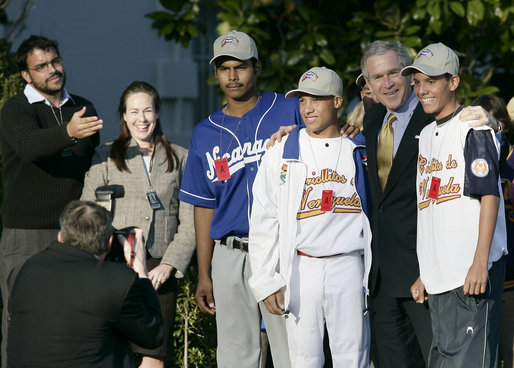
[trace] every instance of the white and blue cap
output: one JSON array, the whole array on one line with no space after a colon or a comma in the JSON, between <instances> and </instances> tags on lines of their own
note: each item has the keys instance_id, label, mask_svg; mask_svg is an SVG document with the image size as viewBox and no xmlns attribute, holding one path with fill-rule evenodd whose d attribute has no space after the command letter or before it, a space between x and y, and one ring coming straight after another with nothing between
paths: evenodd
<instances>
[{"instance_id":1,"label":"white and blue cap","mask_svg":"<svg viewBox=\"0 0 514 368\"><path fill-rule=\"evenodd\" d=\"M304 93L315 96L342 96L343 90L343 82L336 72L330 69L323 67L313 67L304 73L300 78L297 89L292 90L286 93L286 98L297 97L300 93Z\"/></svg>"},{"instance_id":2,"label":"white and blue cap","mask_svg":"<svg viewBox=\"0 0 514 368\"><path fill-rule=\"evenodd\" d=\"M243 61L253 58L258 59L258 51L254 40L250 36L245 33L233 30L223 35L222 35L215 40L213 46L213 57L210 61L211 65L217 57L224 56L229 56Z\"/></svg>"},{"instance_id":3,"label":"white and blue cap","mask_svg":"<svg viewBox=\"0 0 514 368\"><path fill-rule=\"evenodd\" d=\"M450 48L441 43L437 43L426 46L418 53L412 65L406 67L402 69L401 74L404 76L419 72L420 72L430 77L440 76L445 74L458 75L459 71L459 59L455 52Z\"/></svg>"}]
</instances>

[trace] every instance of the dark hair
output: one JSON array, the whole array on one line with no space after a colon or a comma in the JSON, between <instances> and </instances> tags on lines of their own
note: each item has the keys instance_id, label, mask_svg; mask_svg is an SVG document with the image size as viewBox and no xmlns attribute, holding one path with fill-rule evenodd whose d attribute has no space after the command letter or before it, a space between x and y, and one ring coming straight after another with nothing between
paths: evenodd
<instances>
[{"instance_id":1,"label":"dark hair","mask_svg":"<svg viewBox=\"0 0 514 368\"><path fill-rule=\"evenodd\" d=\"M506 135L507 139L512 146L514 143L514 125L509 115L505 104L503 100L499 97L495 95L487 94L489 95L483 95L478 97L472 102L471 106L480 106L490 113L498 120L504 125L504 134Z\"/></svg>"},{"instance_id":2,"label":"dark hair","mask_svg":"<svg viewBox=\"0 0 514 368\"><path fill-rule=\"evenodd\" d=\"M118 170L130 172L126 163L126 152L131 140L131 133L123 116L126 111L126 103L129 96L136 93L145 93L151 96L153 101L156 113L159 113L161 102L159 95L156 89L148 83L141 81L134 81L125 89L121 96L118 110L120 122L120 133L113 143L110 157L114 162ZM166 152L166 157L168 164L167 172L173 172L176 163L178 166L178 158L163 133L159 118L157 118L152 137L155 144L160 143L164 145ZM155 149L152 154L155 155Z\"/></svg>"},{"instance_id":3,"label":"dark hair","mask_svg":"<svg viewBox=\"0 0 514 368\"><path fill-rule=\"evenodd\" d=\"M69 203L62 212L59 218L60 228L63 242L70 245L84 250L95 255L101 255L109 250L109 239L113 232L111 215L106 209L93 202L76 200Z\"/></svg>"},{"instance_id":4,"label":"dark hair","mask_svg":"<svg viewBox=\"0 0 514 368\"><path fill-rule=\"evenodd\" d=\"M50 40L45 37L38 35L31 35L28 39L24 40L19 47L16 53L16 60L19 71L27 70L28 67L27 62L27 55L35 49L40 49L45 51L49 51L50 49L54 49L60 57L60 53L58 47L58 42L54 40Z\"/></svg>"}]
</instances>

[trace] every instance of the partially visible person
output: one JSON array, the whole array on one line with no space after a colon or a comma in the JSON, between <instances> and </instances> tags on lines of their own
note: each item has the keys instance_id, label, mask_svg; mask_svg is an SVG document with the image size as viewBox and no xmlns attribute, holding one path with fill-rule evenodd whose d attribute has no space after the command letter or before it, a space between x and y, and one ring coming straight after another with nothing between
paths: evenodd
<instances>
[{"instance_id":1,"label":"partially visible person","mask_svg":"<svg viewBox=\"0 0 514 368\"><path fill-rule=\"evenodd\" d=\"M290 366L284 318L269 313L264 305L256 302L248 284L251 271L248 255L248 239L250 211L253 199L251 189L269 138L282 124L301 124L297 99L286 100L282 94L259 92L257 81L261 67L255 42L249 35L238 31L231 31L215 40L213 48L214 73L228 103L196 126L189 148L189 155L180 191L179 199L194 205L198 268L197 303L203 312L216 315L217 335L217 363L219 367L258 368L261 360L261 314L264 321L275 367L286 368Z\"/></svg>"},{"instance_id":2,"label":"partially visible person","mask_svg":"<svg viewBox=\"0 0 514 368\"><path fill-rule=\"evenodd\" d=\"M133 269L121 264L103 261L109 251L113 239L110 213L94 202L72 201L63 211L59 219L61 228L58 234L58 241L54 241L43 251L30 258L21 266L15 269L9 278L10 294L9 306L10 320L8 347L8 367L14 368L29 367L136 367L129 344L129 340L150 348L158 346L163 338L162 316L156 294L147 276L145 261L146 254L142 241L136 242ZM125 250L127 260L131 257L130 249Z\"/></svg>"},{"instance_id":3,"label":"partially visible person","mask_svg":"<svg viewBox=\"0 0 514 368\"><path fill-rule=\"evenodd\" d=\"M58 216L70 200L80 198L85 172L89 169L94 149L99 143L99 132L104 121L98 119L93 103L77 95L70 95L65 87L66 73L57 43L42 36L32 35L21 43L16 53L17 65L22 78L27 83L23 92L16 95L5 102L0 115L0 139L3 168L3 200L1 210L3 229L0 244L0 285L4 306L8 299L6 279L11 270L21 264L29 257L42 250L57 237L59 227ZM7 307L2 312L2 366L6 366L7 318Z\"/></svg>"},{"instance_id":4,"label":"partially visible person","mask_svg":"<svg viewBox=\"0 0 514 368\"><path fill-rule=\"evenodd\" d=\"M361 89L360 94L361 100L347 116L347 123L358 128L362 131L363 129L363 120L365 111L378 102L373 92L365 79L361 73L356 79L356 83Z\"/></svg>"},{"instance_id":5,"label":"partially visible person","mask_svg":"<svg viewBox=\"0 0 514 368\"><path fill-rule=\"evenodd\" d=\"M361 100L353 109L347 116L347 123L353 126L358 127L362 132L363 128L363 124L362 124L365 112L373 103L375 98L374 94L367 83L362 74L359 74L355 82L357 86L361 89L359 93Z\"/></svg>"},{"instance_id":6,"label":"partially visible person","mask_svg":"<svg viewBox=\"0 0 514 368\"><path fill-rule=\"evenodd\" d=\"M408 289L420 274L416 254L416 194L415 190L417 143L416 136L432 117L425 113L412 90L409 78L400 75L401 68L411 64L409 53L402 45L394 42L376 41L366 47L361 60L361 71L380 103L370 107L364 118L364 130L368 160L368 170L371 196L372 264L369 283L370 295L370 314L372 337L372 360L377 368L420 368L426 366L432 336L429 311L427 305L418 305L412 299Z\"/></svg>"},{"instance_id":7,"label":"partially visible person","mask_svg":"<svg viewBox=\"0 0 514 368\"><path fill-rule=\"evenodd\" d=\"M500 358L503 362L504 368L514 368L513 354L514 350L514 191L512 193L514 177L514 156L513 152L514 138L514 125L503 100L499 97L494 95L484 95L476 98L471 104L481 106L492 114L502 125L502 129L508 141L508 152L505 166L500 172L505 211L508 250L509 254L504 257L506 262L506 274L503 292L502 303L502 311L500 335L499 350Z\"/></svg>"},{"instance_id":8,"label":"partially visible person","mask_svg":"<svg viewBox=\"0 0 514 368\"><path fill-rule=\"evenodd\" d=\"M306 128L297 128L286 139L269 150L264 156L253 186L254 198L250 225L249 250L252 273L249 283L257 301L263 301L270 314L286 315L287 334L292 367L324 367L323 341L325 325L328 332L331 354L334 368L369 367L369 318L366 307L367 278L371 261L371 232L367 215L366 187L364 137L360 135L352 141L341 136L336 114L342 105L343 82L334 71L326 68L314 67L305 72L300 78L298 88L287 92L286 98L299 97L300 111Z\"/></svg>"},{"instance_id":9,"label":"partially visible person","mask_svg":"<svg viewBox=\"0 0 514 368\"><path fill-rule=\"evenodd\" d=\"M369 279L373 361L379 367L404 368L423 367L427 364L432 336L430 314L426 304L417 304L411 298L410 287L419 275L419 267L416 255L416 194L415 187L419 132L433 120L433 116L424 112L422 107L412 89L410 76L402 76L400 72L402 68L412 64L407 50L400 44L394 42L376 41L366 47L361 60L361 70L379 102L367 111L364 120L372 210L371 215L373 261ZM489 124L499 129L497 122L482 107L466 107L460 117L462 121L474 121L476 125Z\"/></svg>"},{"instance_id":10,"label":"partially visible person","mask_svg":"<svg viewBox=\"0 0 514 368\"><path fill-rule=\"evenodd\" d=\"M168 141L162 131L159 115L161 101L157 90L147 82L134 81L123 91L118 108L120 123L120 134L114 141L101 145L96 149L91 168L86 175L82 196L83 200L95 200L95 191L99 186L116 184L124 186L124 197L116 199L116 205L113 217L113 226L118 229L134 226L143 230L146 248L149 253L146 260L149 271L148 277L157 291L164 319L164 342L157 349L146 349L133 345L133 350L143 355L142 367L164 367L164 360L172 348L172 332L175 315L177 292L177 278L183 277L195 249L195 238L193 224L193 206L178 200L179 188L187 157L187 150Z\"/></svg>"},{"instance_id":11,"label":"partially visible person","mask_svg":"<svg viewBox=\"0 0 514 368\"><path fill-rule=\"evenodd\" d=\"M362 124L365 113L365 108L363 102L364 101L360 101L348 115L346 121L348 124L360 129L362 132L363 128L363 124Z\"/></svg>"},{"instance_id":12,"label":"partially visible person","mask_svg":"<svg viewBox=\"0 0 514 368\"><path fill-rule=\"evenodd\" d=\"M509 101L507 105L507 109L510 117L514 122L514 97L512 97Z\"/></svg>"},{"instance_id":13,"label":"partially visible person","mask_svg":"<svg viewBox=\"0 0 514 368\"><path fill-rule=\"evenodd\" d=\"M417 303L424 303L428 296L432 325L433 338L429 359L429 367L496 367L498 363L498 346L500 327L502 289L505 276L505 264L502 258L507 250L504 212L499 173L500 145L491 127L473 128L459 120L462 108L455 95L459 85L459 60L454 51L441 43L427 45L417 55L412 66L405 67L400 73L405 76L413 75L414 90L425 112L434 116L435 120L421 131L419 139L419 149L416 185L418 210L417 215L417 252L420 268L420 276L410 290Z\"/></svg>"},{"instance_id":14,"label":"partially visible person","mask_svg":"<svg viewBox=\"0 0 514 368\"><path fill-rule=\"evenodd\" d=\"M359 74L359 75L356 80L355 84L361 88L360 94L361 100L362 100L364 105L364 109L367 111L370 107L377 103L379 103L379 101L373 90L371 88L368 82L364 76L363 74Z\"/></svg>"}]
</instances>

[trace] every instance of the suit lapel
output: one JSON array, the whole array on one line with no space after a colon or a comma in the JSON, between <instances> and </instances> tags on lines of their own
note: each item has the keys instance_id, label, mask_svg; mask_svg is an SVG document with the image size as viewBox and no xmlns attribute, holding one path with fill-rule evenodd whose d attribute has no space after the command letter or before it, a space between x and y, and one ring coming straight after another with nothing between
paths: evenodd
<instances>
[{"instance_id":1,"label":"suit lapel","mask_svg":"<svg viewBox=\"0 0 514 368\"><path fill-rule=\"evenodd\" d=\"M381 197L378 178L377 155L377 148L378 136L386 111L385 107L381 104L377 104L366 113L366 119L368 123L365 127L366 147L368 158L368 170L370 190L374 192L377 198Z\"/></svg>"},{"instance_id":2,"label":"suit lapel","mask_svg":"<svg viewBox=\"0 0 514 368\"><path fill-rule=\"evenodd\" d=\"M405 131L395 156L392 165L386 186L384 189L383 197L386 197L389 192L394 188L402 174L407 168L410 162L414 156L417 156L418 150L419 137L417 137L425 126L432 121L432 117L424 113L422 105L418 103Z\"/></svg>"}]
</instances>

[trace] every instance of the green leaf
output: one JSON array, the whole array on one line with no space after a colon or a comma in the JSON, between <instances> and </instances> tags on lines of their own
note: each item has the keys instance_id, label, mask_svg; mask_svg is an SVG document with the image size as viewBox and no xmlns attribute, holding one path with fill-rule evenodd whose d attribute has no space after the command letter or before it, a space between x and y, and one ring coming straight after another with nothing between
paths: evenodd
<instances>
[{"instance_id":1,"label":"green leaf","mask_svg":"<svg viewBox=\"0 0 514 368\"><path fill-rule=\"evenodd\" d=\"M182 0L160 0L161 5L165 8L173 12L179 12L187 2L185 2Z\"/></svg>"},{"instance_id":2,"label":"green leaf","mask_svg":"<svg viewBox=\"0 0 514 368\"><path fill-rule=\"evenodd\" d=\"M247 19L248 24L255 25L259 23L260 21L260 20L257 15L253 14L251 14Z\"/></svg>"},{"instance_id":3,"label":"green leaf","mask_svg":"<svg viewBox=\"0 0 514 368\"><path fill-rule=\"evenodd\" d=\"M418 33L421 28L420 26L416 25L412 26L410 26L405 29L405 33L406 35L410 35Z\"/></svg>"},{"instance_id":4,"label":"green leaf","mask_svg":"<svg viewBox=\"0 0 514 368\"><path fill-rule=\"evenodd\" d=\"M194 38L198 36L198 30L196 25L194 24L188 24L187 27L187 32L188 32L190 36Z\"/></svg>"},{"instance_id":5,"label":"green leaf","mask_svg":"<svg viewBox=\"0 0 514 368\"><path fill-rule=\"evenodd\" d=\"M332 52L331 53L328 49L324 48L319 55L322 60L328 65L326 66L333 66L335 63L335 57Z\"/></svg>"},{"instance_id":6,"label":"green leaf","mask_svg":"<svg viewBox=\"0 0 514 368\"><path fill-rule=\"evenodd\" d=\"M414 11L412 14L412 18L415 20L419 20L425 18L426 14L427 13L425 8L419 8L415 10Z\"/></svg>"},{"instance_id":7,"label":"green leaf","mask_svg":"<svg viewBox=\"0 0 514 368\"><path fill-rule=\"evenodd\" d=\"M467 15L467 20L470 25L475 26L484 18L484 10L485 12L484 6L481 0L470 0L469 2L468 0Z\"/></svg>"},{"instance_id":8,"label":"green leaf","mask_svg":"<svg viewBox=\"0 0 514 368\"><path fill-rule=\"evenodd\" d=\"M430 1L427 6L427 11L433 18L438 19L439 19L441 15L441 11L440 7L439 2L434 1Z\"/></svg>"},{"instance_id":9,"label":"green leaf","mask_svg":"<svg viewBox=\"0 0 514 368\"><path fill-rule=\"evenodd\" d=\"M477 91L477 96L481 95L490 94L495 94L499 92L500 91L499 88L498 88L494 86L486 86L482 88L479 88Z\"/></svg>"},{"instance_id":10,"label":"green leaf","mask_svg":"<svg viewBox=\"0 0 514 368\"><path fill-rule=\"evenodd\" d=\"M169 14L170 13L159 11L155 12L154 12L146 14L145 17L156 20L163 20L168 19L170 20L174 18Z\"/></svg>"},{"instance_id":11,"label":"green leaf","mask_svg":"<svg viewBox=\"0 0 514 368\"><path fill-rule=\"evenodd\" d=\"M464 7L461 2L454 1L450 1L449 4L452 11L458 16L462 18L465 17L466 13L466 11Z\"/></svg>"},{"instance_id":12,"label":"green leaf","mask_svg":"<svg viewBox=\"0 0 514 368\"><path fill-rule=\"evenodd\" d=\"M440 20L438 19L434 19L432 16L430 19L429 26L435 33L439 35L441 34L442 24Z\"/></svg>"},{"instance_id":13,"label":"green leaf","mask_svg":"<svg viewBox=\"0 0 514 368\"><path fill-rule=\"evenodd\" d=\"M316 32L314 32L313 35L314 42L315 42L317 46L324 47L326 47L328 44L327 40L323 35L323 34Z\"/></svg>"},{"instance_id":14,"label":"green leaf","mask_svg":"<svg viewBox=\"0 0 514 368\"><path fill-rule=\"evenodd\" d=\"M376 38L379 39L387 39L394 38L394 37L396 33L395 31L377 31L375 34Z\"/></svg>"},{"instance_id":15,"label":"green leaf","mask_svg":"<svg viewBox=\"0 0 514 368\"><path fill-rule=\"evenodd\" d=\"M302 51L295 51L291 53L288 58L287 63L288 66L292 66L296 65L303 59L304 55Z\"/></svg>"},{"instance_id":16,"label":"green leaf","mask_svg":"<svg viewBox=\"0 0 514 368\"><path fill-rule=\"evenodd\" d=\"M407 37L402 40L402 44L407 48L411 48L418 49L422 47L422 41L420 37L418 36L409 36L411 37Z\"/></svg>"},{"instance_id":17,"label":"green leaf","mask_svg":"<svg viewBox=\"0 0 514 368\"><path fill-rule=\"evenodd\" d=\"M159 28L159 32L161 35L165 35L170 34L174 31L175 27L175 23L170 22Z\"/></svg>"}]
</instances>

